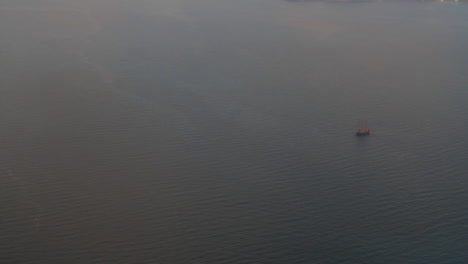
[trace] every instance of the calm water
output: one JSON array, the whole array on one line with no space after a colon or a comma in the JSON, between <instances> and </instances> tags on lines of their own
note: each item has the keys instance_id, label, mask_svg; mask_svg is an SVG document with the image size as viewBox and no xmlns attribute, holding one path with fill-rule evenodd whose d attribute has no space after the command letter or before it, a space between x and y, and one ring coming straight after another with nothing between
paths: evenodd
<instances>
[{"instance_id":1,"label":"calm water","mask_svg":"<svg viewBox=\"0 0 468 264\"><path fill-rule=\"evenodd\" d=\"M338 263L433 264L468 263L468 3L405 2L356 3L292 2L277 0L136 0L130 1L10 0L0 2L0 263L184 263L244 264ZM367 117L374 132L369 138L352 136L360 117Z\"/></svg>"}]
</instances>

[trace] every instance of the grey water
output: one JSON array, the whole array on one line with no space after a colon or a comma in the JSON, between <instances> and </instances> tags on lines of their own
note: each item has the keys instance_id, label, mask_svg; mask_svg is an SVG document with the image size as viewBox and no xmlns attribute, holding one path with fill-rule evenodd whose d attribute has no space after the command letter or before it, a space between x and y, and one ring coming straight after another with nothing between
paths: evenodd
<instances>
[{"instance_id":1,"label":"grey water","mask_svg":"<svg viewBox=\"0 0 468 264\"><path fill-rule=\"evenodd\" d=\"M422 264L468 263L468 2L398 1L347 3L321 1L297 2L278 0L136 0L128 1L4 0L0 6L0 263L168 263L172 264L195 263L237 264L266 263ZM367 118L372 134L366 138L353 136L361 118Z\"/></svg>"}]
</instances>

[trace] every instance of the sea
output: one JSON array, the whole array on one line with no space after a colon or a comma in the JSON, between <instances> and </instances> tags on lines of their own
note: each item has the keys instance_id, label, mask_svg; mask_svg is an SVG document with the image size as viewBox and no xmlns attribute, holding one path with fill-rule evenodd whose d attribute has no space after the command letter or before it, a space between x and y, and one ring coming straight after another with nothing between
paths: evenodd
<instances>
[{"instance_id":1,"label":"sea","mask_svg":"<svg viewBox=\"0 0 468 264\"><path fill-rule=\"evenodd\" d=\"M211 0L1 0L0 5L0 263L5 264L202 264L468 264L468 1L351 1ZM372 134L361 138L354 135L364 119Z\"/></svg>"}]
</instances>

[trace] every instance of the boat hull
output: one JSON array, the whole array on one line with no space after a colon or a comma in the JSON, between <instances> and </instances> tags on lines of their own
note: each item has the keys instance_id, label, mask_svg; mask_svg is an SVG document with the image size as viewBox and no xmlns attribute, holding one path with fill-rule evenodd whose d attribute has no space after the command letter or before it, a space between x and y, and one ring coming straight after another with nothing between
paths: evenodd
<instances>
[{"instance_id":1,"label":"boat hull","mask_svg":"<svg viewBox=\"0 0 468 264\"><path fill-rule=\"evenodd\" d=\"M356 136L365 136L370 135L370 132L358 132L357 131Z\"/></svg>"},{"instance_id":2,"label":"boat hull","mask_svg":"<svg viewBox=\"0 0 468 264\"><path fill-rule=\"evenodd\" d=\"M360 129L356 131L356 136L365 136L370 135L370 129L366 128L368 129Z\"/></svg>"}]
</instances>

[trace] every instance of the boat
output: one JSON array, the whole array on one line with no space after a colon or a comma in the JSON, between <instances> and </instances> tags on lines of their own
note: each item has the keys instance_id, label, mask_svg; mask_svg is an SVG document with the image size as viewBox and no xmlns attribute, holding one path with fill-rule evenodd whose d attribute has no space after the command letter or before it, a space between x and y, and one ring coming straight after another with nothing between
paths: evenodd
<instances>
[{"instance_id":1,"label":"boat","mask_svg":"<svg viewBox=\"0 0 468 264\"><path fill-rule=\"evenodd\" d=\"M367 119L363 119L365 120L360 120L360 128L356 132L356 136L365 136L370 135L370 128L367 127Z\"/></svg>"}]
</instances>

